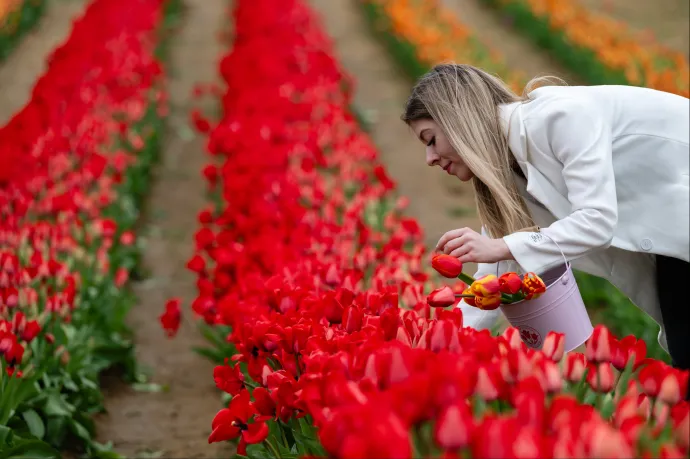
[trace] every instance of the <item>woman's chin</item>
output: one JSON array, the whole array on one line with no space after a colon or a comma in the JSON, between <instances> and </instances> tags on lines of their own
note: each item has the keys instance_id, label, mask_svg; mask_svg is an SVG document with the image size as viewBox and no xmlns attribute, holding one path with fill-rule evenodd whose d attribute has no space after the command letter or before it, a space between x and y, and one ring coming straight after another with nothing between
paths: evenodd
<instances>
[{"instance_id":1,"label":"woman's chin","mask_svg":"<svg viewBox=\"0 0 690 459\"><path fill-rule=\"evenodd\" d=\"M469 182L474 177L470 174L455 174L455 175L460 181L465 182Z\"/></svg>"}]
</instances>

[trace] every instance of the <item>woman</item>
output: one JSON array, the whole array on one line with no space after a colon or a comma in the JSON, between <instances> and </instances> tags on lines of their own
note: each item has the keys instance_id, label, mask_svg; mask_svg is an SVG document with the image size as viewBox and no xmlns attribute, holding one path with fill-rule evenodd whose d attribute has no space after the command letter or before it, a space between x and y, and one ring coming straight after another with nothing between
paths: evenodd
<instances>
[{"instance_id":1,"label":"woman","mask_svg":"<svg viewBox=\"0 0 690 459\"><path fill-rule=\"evenodd\" d=\"M478 213L483 226L481 235L467 227L449 231L440 238L436 249L466 262L480 263L476 276L492 273L502 272L518 270L541 273L562 264L564 254L574 268L608 279L663 327L658 338L678 368L690 369L689 296L690 239L689 222L690 101L684 97L644 88L623 86L594 86L588 87L544 86L533 89L548 79L536 79L529 83L522 98L515 94L500 79L469 65L439 64L416 83L402 117L425 146L427 165L439 167L462 181L471 181L475 190ZM467 325L476 328L492 327L500 311L483 311L461 304Z\"/></svg>"}]
</instances>

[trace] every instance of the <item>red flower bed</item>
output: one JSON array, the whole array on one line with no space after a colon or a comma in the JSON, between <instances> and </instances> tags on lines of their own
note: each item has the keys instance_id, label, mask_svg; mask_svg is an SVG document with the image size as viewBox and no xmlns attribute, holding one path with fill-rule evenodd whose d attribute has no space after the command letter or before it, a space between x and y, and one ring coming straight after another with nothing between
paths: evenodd
<instances>
[{"instance_id":1,"label":"red flower bed","mask_svg":"<svg viewBox=\"0 0 690 459\"><path fill-rule=\"evenodd\" d=\"M162 25L164 0L94 0L75 23L67 40L50 55L46 71L36 82L28 104L0 129L0 371L0 457L32 453L45 457L60 456L49 446L81 449L90 455L108 449L92 441L94 430L90 415L101 407L99 372L118 363L127 366L134 377L133 353L123 318L133 299L123 287L137 261L136 241L131 229L138 215L138 203L148 179L148 168L155 156L158 124L166 109L161 66L154 54L159 43L158 28Z\"/></svg>"},{"instance_id":2,"label":"red flower bed","mask_svg":"<svg viewBox=\"0 0 690 459\"><path fill-rule=\"evenodd\" d=\"M394 196L394 184L377 161L376 151L349 111L350 84L334 59L331 46L310 9L300 0L238 0L234 14L236 28L235 49L219 63L227 88L222 100L225 115L211 131L207 148L215 160L203 170L216 204L200 213L195 252L187 267L198 274L199 294L191 308L217 331L209 336L218 348L204 353L227 361L213 372L217 386L232 396L230 404L213 418L210 442L239 439L238 453L252 457L293 457L297 455L340 457L631 457L635 455L679 457L687 453L689 417L685 396L688 374L645 359L645 345L630 337L620 342L598 327L584 354L563 355L563 336L548 335L543 352L526 348L514 328L495 338L489 332L463 328L461 311L430 307L426 300L431 259L424 254L418 222L402 216L405 200ZM161 320L173 333L179 313L173 302ZM452 290L460 294L467 286L458 282Z\"/></svg>"}]
</instances>

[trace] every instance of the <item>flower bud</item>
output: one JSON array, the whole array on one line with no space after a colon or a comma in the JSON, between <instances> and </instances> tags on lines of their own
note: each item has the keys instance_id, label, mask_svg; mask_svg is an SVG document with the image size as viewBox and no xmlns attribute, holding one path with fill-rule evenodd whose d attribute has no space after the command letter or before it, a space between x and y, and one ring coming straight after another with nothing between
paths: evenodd
<instances>
[{"instance_id":1,"label":"flower bud","mask_svg":"<svg viewBox=\"0 0 690 459\"><path fill-rule=\"evenodd\" d=\"M570 382L577 382L581 381L585 371L586 367L586 360L584 355L580 353L574 353L570 354L567 354L566 359L565 373L564 375L566 379Z\"/></svg>"},{"instance_id":2,"label":"flower bud","mask_svg":"<svg viewBox=\"0 0 690 459\"><path fill-rule=\"evenodd\" d=\"M530 272L525 274L523 278L522 284L522 291L525 296L525 299L528 300L535 299L542 295L546 290L546 285L540 277L534 273Z\"/></svg>"},{"instance_id":3,"label":"flower bud","mask_svg":"<svg viewBox=\"0 0 690 459\"><path fill-rule=\"evenodd\" d=\"M614 354L615 346L615 342L613 337L604 325L597 325L594 329L592 335L586 342L585 355L588 361L600 363L603 362L611 362Z\"/></svg>"},{"instance_id":4,"label":"flower bud","mask_svg":"<svg viewBox=\"0 0 690 459\"><path fill-rule=\"evenodd\" d=\"M463 267L463 263L458 258L445 254L440 254L432 257L432 266L438 273L447 278L457 278L462 271Z\"/></svg>"},{"instance_id":5,"label":"flower bud","mask_svg":"<svg viewBox=\"0 0 690 459\"><path fill-rule=\"evenodd\" d=\"M497 295L500 295L500 283L498 278L494 275L488 274L476 280L472 283L471 287L471 291L478 297L489 297Z\"/></svg>"},{"instance_id":6,"label":"flower bud","mask_svg":"<svg viewBox=\"0 0 690 459\"><path fill-rule=\"evenodd\" d=\"M507 294L516 294L521 290L522 286L522 279L514 272L508 272L510 273L505 273L499 277L500 291Z\"/></svg>"},{"instance_id":7,"label":"flower bud","mask_svg":"<svg viewBox=\"0 0 690 459\"><path fill-rule=\"evenodd\" d=\"M454 292L450 287L446 286L436 289L431 292L427 298L427 302L430 306L435 307L447 307L453 305L456 301Z\"/></svg>"},{"instance_id":8,"label":"flower bud","mask_svg":"<svg viewBox=\"0 0 690 459\"><path fill-rule=\"evenodd\" d=\"M600 393L607 393L612 390L615 382L615 378L611 364L607 363L588 363L588 369L589 369L586 380L591 389Z\"/></svg>"},{"instance_id":9,"label":"flower bud","mask_svg":"<svg viewBox=\"0 0 690 459\"><path fill-rule=\"evenodd\" d=\"M564 354L565 339L565 335L561 333L550 331L544 339L544 343L542 349L543 354L550 359L555 362L559 362L562 358Z\"/></svg>"}]
</instances>

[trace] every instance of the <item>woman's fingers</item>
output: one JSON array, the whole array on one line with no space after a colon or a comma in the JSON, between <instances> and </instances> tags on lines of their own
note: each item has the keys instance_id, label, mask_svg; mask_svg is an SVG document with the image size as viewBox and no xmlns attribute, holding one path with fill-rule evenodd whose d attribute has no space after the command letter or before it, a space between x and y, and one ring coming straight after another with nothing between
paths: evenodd
<instances>
[{"instance_id":1,"label":"woman's fingers","mask_svg":"<svg viewBox=\"0 0 690 459\"><path fill-rule=\"evenodd\" d=\"M457 238L450 240L443 248L443 252L447 254L451 254L455 250L465 245L468 240L468 234L464 234Z\"/></svg>"},{"instance_id":2,"label":"woman's fingers","mask_svg":"<svg viewBox=\"0 0 690 459\"><path fill-rule=\"evenodd\" d=\"M470 228L461 228L446 232L439 240L436 246L436 250L443 250L445 246L448 242L461 236Z\"/></svg>"},{"instance_id":3,"label":"woman's fingers","mask_svg":"<svg viewBox=\"0 0 690 459\"><path fill-rule=\"evenodd\" d=\"M450 255L459 259L471 253L472 249L467 245L460 246L462 247L457 248L450 253Z\"/></svg>"}]
</instances>

